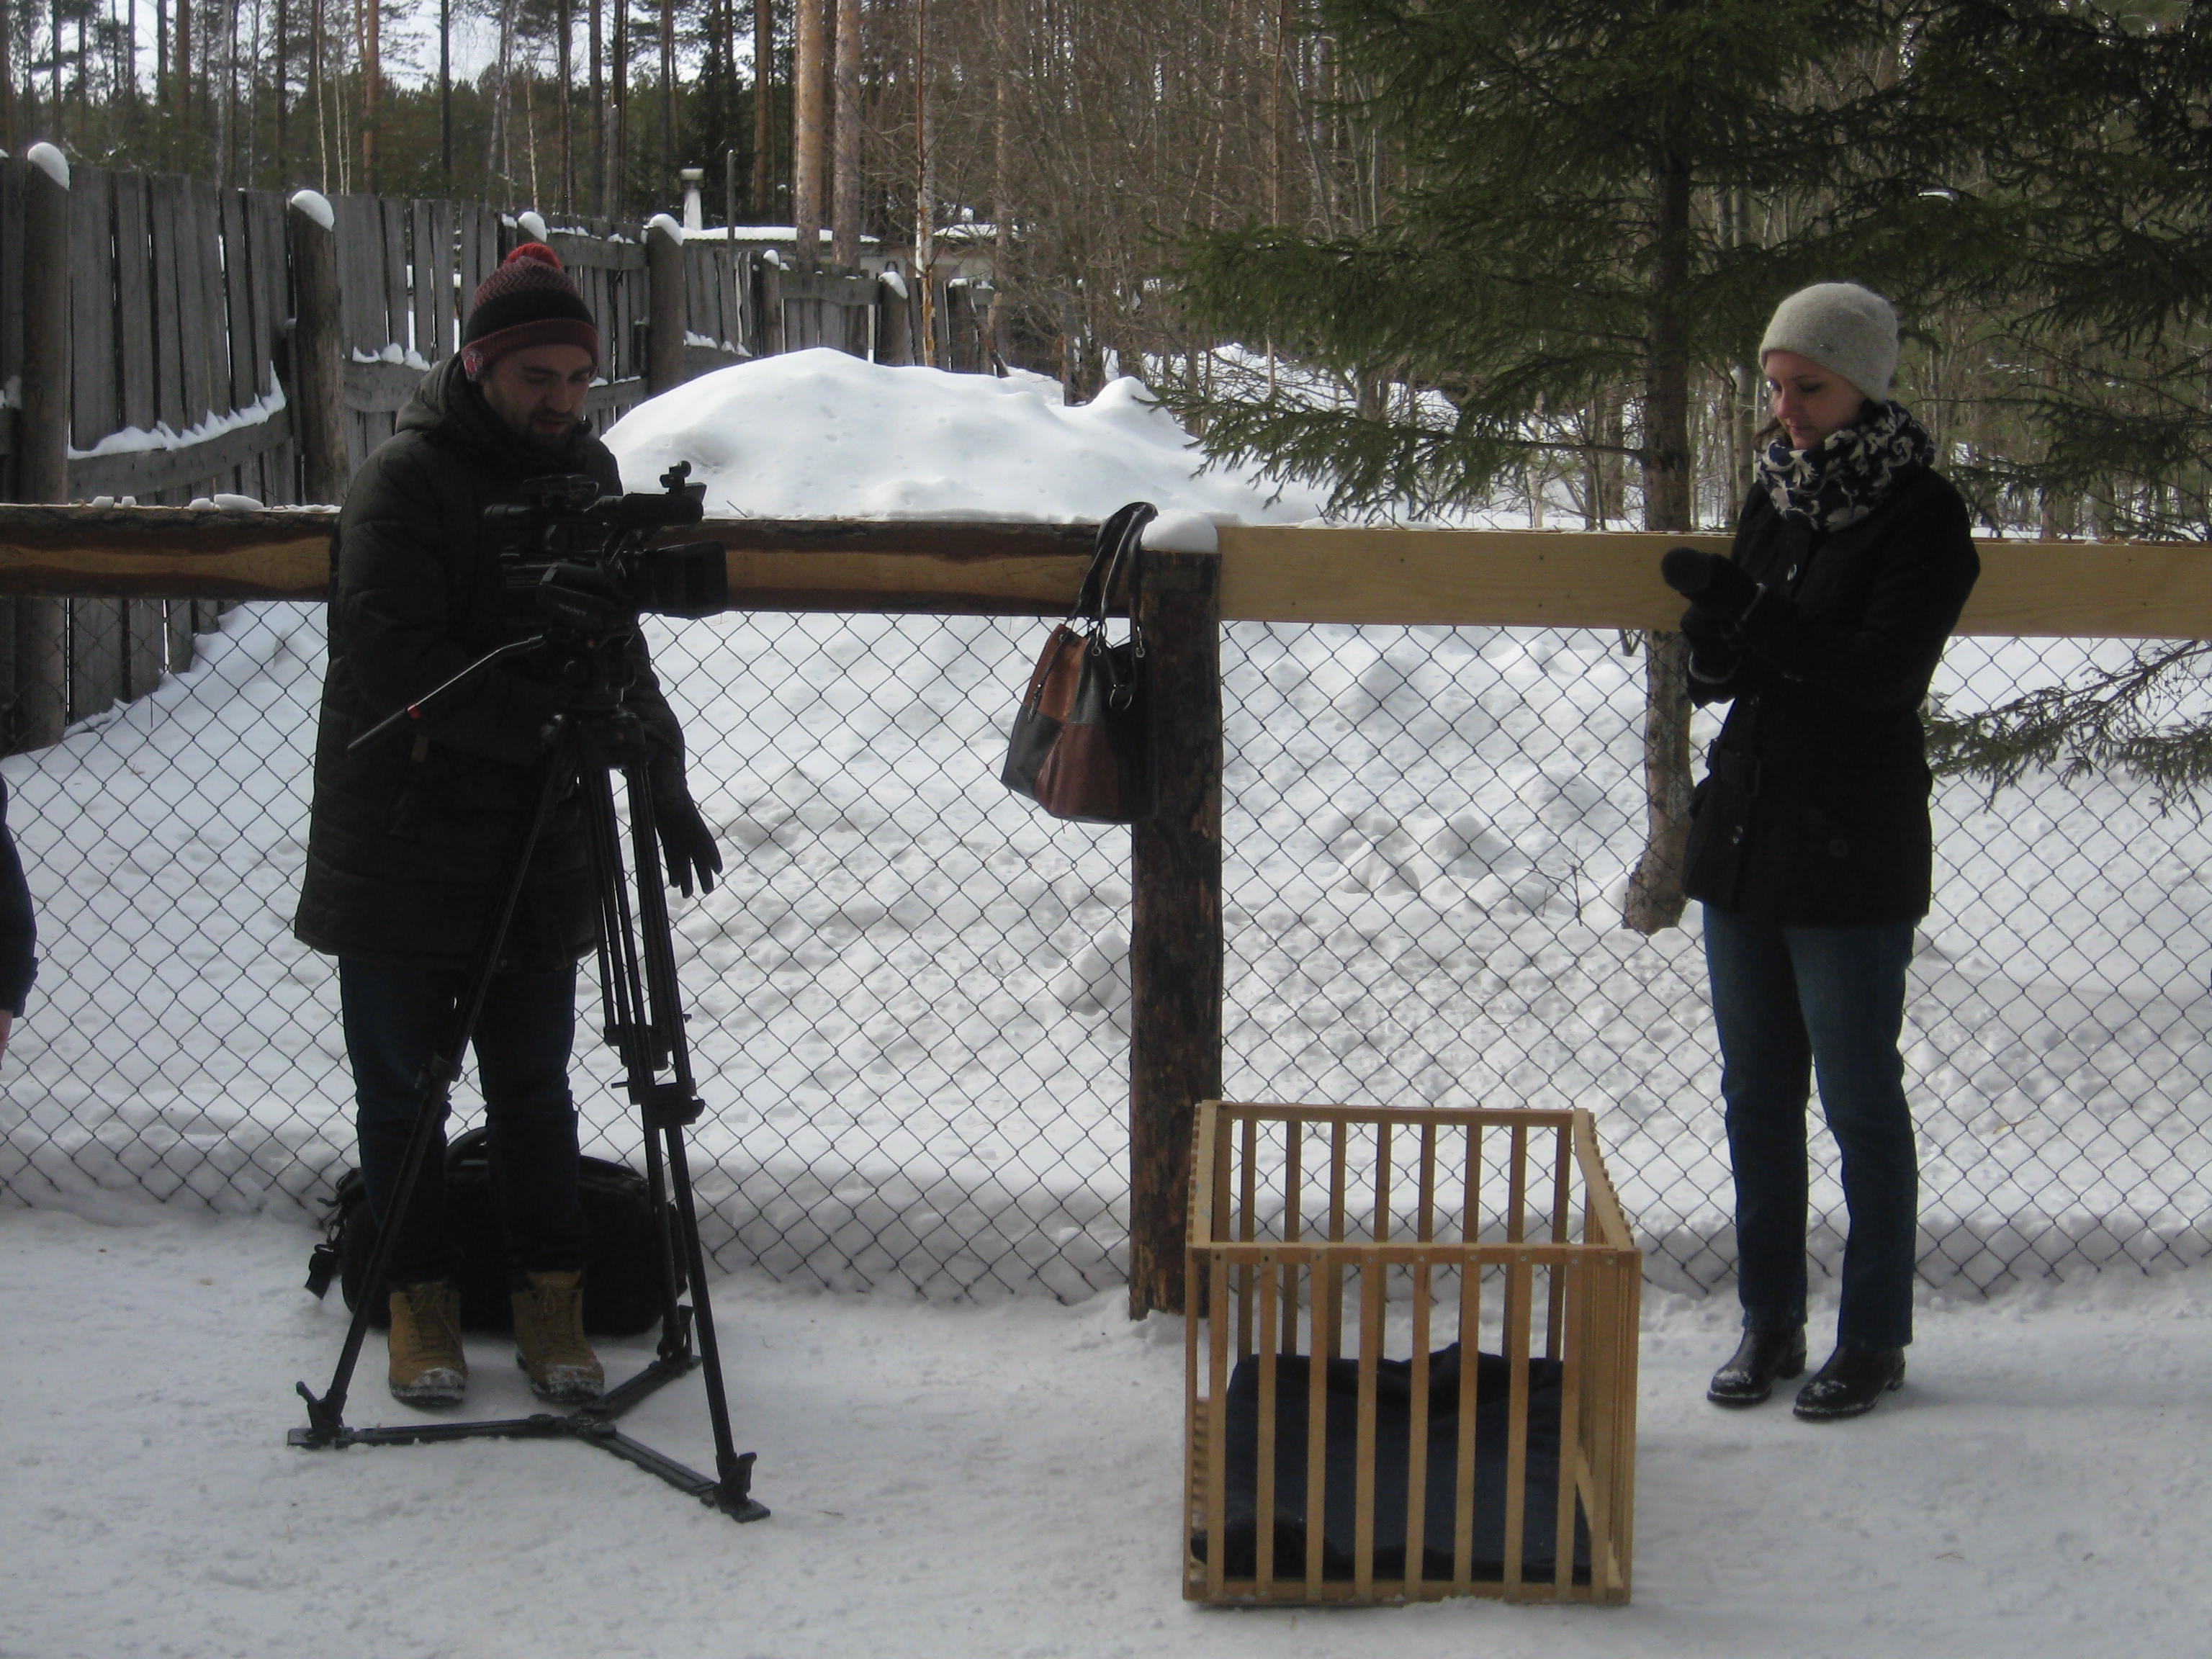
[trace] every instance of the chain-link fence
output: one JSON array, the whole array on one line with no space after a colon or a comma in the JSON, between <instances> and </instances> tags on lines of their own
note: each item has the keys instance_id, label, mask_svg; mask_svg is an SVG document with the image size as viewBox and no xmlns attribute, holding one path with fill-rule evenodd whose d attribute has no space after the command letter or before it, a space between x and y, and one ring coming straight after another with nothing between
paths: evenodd
<instances>
[{"instance_id":1,"label":"chain-link fence","mask_svg":"<svg viewBox=\"0 0 2212 1659\"><path fill-rule=\"evenodd\" d=\"M981 618L747 615L658 628L655 655L692 743L692 784L730 859L725 884L677 909L678 948L708 1115L694 1152L708 1243L719 1262L842 1286L896 1285L937 1296L1039 1287L1069 1297L1120 1278L1127 1225L1127 833L1055 824L996 784L1005 726L1042 625ZM1595 632L1237 625L1226 629L1227 1093L1244 1099L1591 1106L1610 1168L1662 1283L1709 1287L1727 1276L1729 1187L1697 924L1648 939L1618 927L1619 894L1640 847L1641 663ZM15 1202L94 1205L142 1193L228 1211L315 1206L353 1152L332 966L290 939L323 653L319 607L258 604L230 613L187 672L3 767L41 917L41 980L5 1062L0 1182ZM1937 907L1922 930L1907 1019L1908 1085L1922 1132L1927 1277L1979 1285L2088 1265L2183 1263L2203 1255L2210 836L2132 783L2036 779L1992 800L1962 781L1939 786ZM1938 690L1961 708L1998 702L2115 647L1967 639L1953 644ZM638 1146L604 1049L585 1042L578 1094L595 1149L625 1157ZM1826 1161L1814 1186L1823 1259L1839 1255L1840 1194Z\"/></svg>"}]
</instances>

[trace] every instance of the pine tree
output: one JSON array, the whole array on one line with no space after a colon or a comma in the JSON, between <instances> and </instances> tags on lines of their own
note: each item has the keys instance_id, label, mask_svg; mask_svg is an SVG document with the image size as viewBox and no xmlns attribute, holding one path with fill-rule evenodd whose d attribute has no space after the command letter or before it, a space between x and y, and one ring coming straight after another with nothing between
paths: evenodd
<instances>
[{"instance_id":1,"label":"pine tree","mask_svg":"<svg viewBox=\"0 0 2212 1659\"><path fill-rule=\"evenodd\" d=\"M2018 405L2030 441L2021 453L1985 455L1960 473L1985 494L2039 495L2047 529L2086 528L2099 536L2212 541L2212 22L2203 6L2187 3L2128 10L1985 0L1958 10L1927 45L1955 119L1974 106L2006 109L1984 153L1989 213L2007 224L2014 301L1993 327L1995 348L2027 367ZM1983 712L1940 712L1929 726L1939 770L1977 775L1999 787L2044 766L2069 775L2118 769L2150 780L2172 801L2212 782L2212 720L2203 716L2212 642L2160 641L2128 658Z\"/></svg>"},{"instance_id":2,"label":"pine tree","mask_svg":"<svg viewBox=\"0 0 2212 1659\"><path fill-rule=\"evenodd\" d=\"M1167 403L1203 431L1209 452L1332 486L1337 511L1429 510L1481 501L1499 478L1562 445L1538 418L1628 391L1638 418L1625 443L1638 470L1648 529L1692 528L1688 392L1694 368L1724 370L1742 358L1774 301L1804 282L1856 277L1908 303L1942 289L1964 246L1956 202L1943 192L1948 128L1914 120L1914 77L1899 52L1916 14L1894 0L1836 0L1785 10L1749 0L1488 0L1481 5L1432 5L1419 0L1320 0L1320 22L1338 49L1352 113L1376 135L1387 158L1389 209L1373 230L1324 237L1268 225L1188 238L1182 251L1185 302L1226 333L1333 373L1364 393L1346 404L1315 398L1295 382L1241 396L1200 386L1168 390ZM1676 921L1687 812L1687 712L1679 635L1650 640L1646 769L1649 845L1631 885L1625 921L1647 933ZM1769 235L1741 238L1743 203L1768 208ZM1392 384L1442 397L1382 396Z\"/></svg>"}]
</instances>

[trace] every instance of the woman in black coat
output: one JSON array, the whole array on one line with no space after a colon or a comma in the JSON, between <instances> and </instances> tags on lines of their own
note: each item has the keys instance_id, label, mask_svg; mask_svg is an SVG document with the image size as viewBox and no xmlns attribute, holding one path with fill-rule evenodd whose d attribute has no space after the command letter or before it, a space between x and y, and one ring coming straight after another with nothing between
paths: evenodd
<instances>
[{"instance_id":1,"label":"woman in black coat","mask_svg":"<svg viewBox=\"0 0 2212 1659\"><path fill-rule=\"evenodd\" d=\"M1899 1043L1914 924L1929 908L1931 886L1930 781L1918 708L1979 568L1960 497L1932 468L1934 446L1911 414L1887 397L1897 355L1897 320L1887 301L1853 283L1822 283L1790 296L1777 311L1759 349L1775 422L1728 560L1676 549L1664 573L1692 601L1682 627L1692 641L1692 693L1698 702L1734 701L1694 799L1684 888L1702 902L1735 1190L1742 1345L1713 1377L1708 1397L1719 1405L1755 1405L1806 1365L1807 1108L1813 1075L1839 1151L1849 1221L1835 1351L1796 1397L1796 1415L1820 1420L1864 1413L1904 1378L1917 1243L1917 1167Z\"/></svg>"}]
</instances>

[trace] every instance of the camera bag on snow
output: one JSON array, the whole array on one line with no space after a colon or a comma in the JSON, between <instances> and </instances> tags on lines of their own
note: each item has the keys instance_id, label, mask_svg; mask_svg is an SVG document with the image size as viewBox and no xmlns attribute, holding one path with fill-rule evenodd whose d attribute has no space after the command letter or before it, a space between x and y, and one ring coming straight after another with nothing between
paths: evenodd
<instances>
[{"instance_id":1,"label":"camera bag on snow","mask_svg":"<svg viewBox=\"0 0 2212 1659\"><path fill-rule=\"evenodd\" d=\"M579 1190L586 1236L583 1324L592 1335L629 1336L649 1330L662 1315L658 1267L659 1246L646 1177L625 1165L586 1155L580 1159ZM454 1139L448 1146L446 1171L446 1224L458 1261L453 1280L460 1294L462 1326L471 1332L505 1332L511 1328L510 1276L492 1190L487 1131L479 1126ZM375 1246L376 1231L362 1172L352 1169L341 1176L327 1207L324 1239L312 1252L307 1288L321 1297L335 1276L349 1310L356 1307ZM372 1309L371 1323L381 1328L389 1318L382 1297ZM677 1263L677 1289L683 1291L687 1279L680 1256Z\"/></svg>"}]
</instances>

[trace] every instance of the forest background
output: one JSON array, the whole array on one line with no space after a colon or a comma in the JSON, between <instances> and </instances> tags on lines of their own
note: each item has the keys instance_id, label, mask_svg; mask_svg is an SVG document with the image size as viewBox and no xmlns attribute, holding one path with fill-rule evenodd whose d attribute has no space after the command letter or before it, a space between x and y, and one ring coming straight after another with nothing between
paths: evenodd
<instances>
[{"instance_id":1,"label":"forest background","mask_svg":"<svg viewBox=\"0 0 2212 1659\"><path fill-rule=\"evenodd\" d=\"M1115 373L1136 374L1216 453L1325 487L1347 516L1522 509L1534 525L1684 530L1729 521L1757 447L1762 392L1749 349L1773 300L1805 280L1857 277L1899 299L1909 334L1899 386L1989 530L2050 536L2212 538L2212 26L2195 0L1840 0L1809 9L1741 0L0 0L0 149L47 139L76 159L254 186L458 198L615 229L678 202L678 168L696 167L710 219L834 228L834 259L850 264L862 236L927 270L943 246L991 251L991 331L999 362L1058 374L1079 402ZM1948 753L1999 775L2039 760L2133 766L2181 787L2212 776L2212 743L2196 720L2166 718L2197 687L2203 647L2185 646L1936 732ZM1661 635L1652 706L1680 708Z\"/></svg>"}]
</instances>

